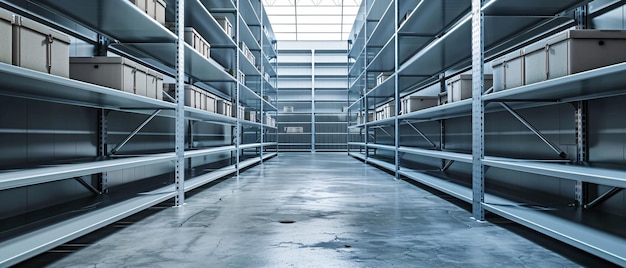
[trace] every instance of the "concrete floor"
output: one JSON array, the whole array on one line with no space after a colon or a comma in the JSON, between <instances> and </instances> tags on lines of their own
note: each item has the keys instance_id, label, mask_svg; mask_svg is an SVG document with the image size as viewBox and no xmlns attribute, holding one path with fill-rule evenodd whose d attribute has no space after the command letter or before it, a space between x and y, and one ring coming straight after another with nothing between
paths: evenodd
<instances>
[{"instance_id":1,"label":"concrete floor","mask_svg":"<svg viewBox=\"0 0 626 268\"><path fill-rule=\"evenodd\" d=\"M281 153L278 157L242 173L239 179L233 178L195 192L187 199L184 208L174 208L166 204L148 210L25 262L20 266L79 267L392 267L566 267L606 265L593 257L497 217L486 223L473 221L465 203L452 202L450 197L421 189L341 153L295 154Z\"/></svg>"}]
</instances>

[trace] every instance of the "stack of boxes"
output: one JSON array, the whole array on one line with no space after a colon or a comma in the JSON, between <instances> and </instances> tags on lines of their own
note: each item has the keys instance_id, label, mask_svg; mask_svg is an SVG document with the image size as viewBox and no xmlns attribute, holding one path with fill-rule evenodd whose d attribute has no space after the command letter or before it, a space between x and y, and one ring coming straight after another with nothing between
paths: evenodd
<instances>
[{"instance_id":1,"label":"stack of boxes","mask_svg":"<svg viewBox=\"0 0 626 268\"><path fill-rule=\"evenodd\" d=\"M137 6L140 10L144 11L147 15L155 20L161 24L165 24L165 12L166 4L164 0L130 0L133 4Z\"/></svg>"},{"instance_id":2,"label":"stack of boxes","mask_svg":"<svg viewBox=\"0 0 626 268\"><path fill-rule=\"evenodd\" d=\"M379 74L376 79L377 86L378 86L383 83L386 79L390 77L392 73L390 72L383 72Z\"/></svg>"},{"instance_id":3,"label":"stack of boxes","mask_svg":"<svg viewBox=\"0 0 626 268\"><path fill-rule=\"evenodd\" d=\"M276 122L274 118L272 118L270 114L266 112L264 114L263 121L262 123L270 127L276 127Z\"/></svg>"},{"instance_id":4,"label":"stack of boxes","mask_svg":"<svg viewBox=\"0 0 626 268\"><path fill-rule=\"evenodd\" d=\"M232 103L229 101L219 98L216 102L216 110L218 114L221 114L226 116L231 117L233 116L232 111Z\"/></svg>"},{"instance_id":5,"label":"stack of boxes","mask_svg":"<svg viewBox=\"0 0 626 268\"><path fill-rule=\"evenodd\" d=\"M184 92L184 98L185 105L194 108L214 113L216 113L216 105L218 97L200 88L190 85L185 85ZM165 90L170 96L175 97L175 84L165 84L164 86Z\"/></svg>"},{"instance_id":6,"label":"stack of boxes","mask_svg":"<svg viewBox=\"0 0 626 268\"><path fill-rule=\"evenodd\" d=\"M243 40L241 43L240 41L240 45L244 55L254 66L256 61L255 58L255 57Z\"/></svg>"},{"instance_id":7,"label":"stack of boxes","mask_svg":"<svg viewBox=\"0 0 626 268\"><path fill-rule=\"evenodd\" d=\"M471 98L472 96L472 83L473 79L471 74L461 74L446 80L447 90L446 94L447 99L447 103L452 103ZM493 76L489 74L484 74L484 89L487 90L493 86Z\"/></svg>"},{"instance_id":8,"label":"stack of boxes","mask_svg":"<svg viewBox=\"0 0 626 268\"><path fill-rule=\"evenodd\" d=\"M494 91L498 91L518 87L602 67L626 61L626 51L622 48L626 47L626 31L580 30L567 30L501 57L493 62L494 76Z\"/></svg>"},{"instance_id":9,"label":"stack of boxes","mask_svg":"<svg viewBox=\"0 0 626 268\"><path fill-rule=\"evenodd\" d=\"M220 26L228 36L232 38L232 25L228 18L223 16L214 16L215 20L217 21Z\"/></svg>"}]
</instances>

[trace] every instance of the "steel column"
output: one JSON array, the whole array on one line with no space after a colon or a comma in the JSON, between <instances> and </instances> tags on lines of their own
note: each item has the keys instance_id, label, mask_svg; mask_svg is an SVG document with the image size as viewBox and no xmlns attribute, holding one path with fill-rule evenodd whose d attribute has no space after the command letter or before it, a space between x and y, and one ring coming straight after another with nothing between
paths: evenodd
<instances>
[{"instance_id":1,"label":"steel column","mask_svg":"<svg viewBox=\"0 0 626 268\"><path fill-rule=\"evenodd\" d=\"M482 6L482 0L472 0L472 75L472 139L472 189L473 193L472 204L472 213L475 220L482 221L486 218L483 205L484 200L485 180L485 171L483 163L485 149L484 140L484 103L482 98L484 83L484 15L481 10Z\"/></svg>"},{"instance_id":2,"label":"steel column","mask_svg":"<svg viewBox=\"0 0 626 268\"><path fill-rule=\"evenodd\" d=\"M577 160L576 158L578 164L584 164L588 162L588 155L587 132L587 101L578 101L575 105L576 110L575 114L576 128ZM588 183L581 181L576 181L575 190L575 197L577 205L583 205L587 203L589 196L589 187Z\"/></svg>"},{"instance_id":3,"label":"steel column","mask_svg":"<svg viewBox=\"0 0 626 268\"><path fill-rule=\"evenodd\" d=\"M233 134L234 140L236 151L235 161L236 173L237 178L239 178L240 172L240 159L241 153L239 148L241 143L241 136L243 131L241 129L241 124L238 117L237 118ZM241 59L240 54L237 49L235 52L236 60L235 73L237 73L237 78L235 95L235 103L232 107L238 107L240 98L240 93L241 89L238 72L239 72L241 64ZM241 15L240 10L240 1L235 1L237 10L236 15L236 40L237 40L236 44L240 44L240 33L241 29L240 20ZM236 109L238 114L239 110L240 109Z\"/></svg>"},{"instance_id":4,"label":"steel column","mask_svg":"<svg viewBox=\"0 0 626 268\"><path fill-rule=\"evenodd\" d=\"M175 19L177 39L176 40L176 62L175 66L176 72L176 85L175 89L176 107L175 132L175 151L176 155L175 168L175 187L177 194L175 198L175 206L179 207L184 205L185 192L184 191L185 169L184 153L185 149L185 116L184 111L185 107L184 92L185 69L184 52L185 41L184 40L184 0L176 0L175 15L176 13Z\"/></svg>"},{"instance_id":5,"label":"steel column","mask_svg":"<svg viewBox=\"0 0 626 268\"><path fill-rule=\"evenodd\" d=\"M401 103L399 89L399 78L397 72L394 76L394 83L395 117L394 121L395 131L395 150L394 154L395 162L395 176L398 180L400 177L399 171L400 169L400 156L399 152L400 142L400 129L399 118L398 116L401 110ZM399 43L399 38L394 38L394 71L399 70L399 62L398 58L399 56L398 49ZM394 31L395 31L394 36L398 35L399 26L398 5L398 1L394 1L394 26L395 24Z\"/></svg>"},{"instance_id":6,"label":"steel column","mask_svg":"<svg viewBox=\"0 0 626 268\"><path fill-rule=\"evenodd\" d=\"M311 85L311 112L312 110L311 117L311 152L315 154L315 117L316 113L315 104L315 49L312 49L311 52Z\"/></svg>"},{"instance_id":7,"label":"steel column","mask_svg":"<svg viewBox=\"0 0 626 268\"><path fill-rule=\"evenodd\" d=\"M107 142L108 130L107 118L109 111L104 109L99 109L98 114L98 158L102 159L107 156L108 152ZM99 192L104 193L108 193L108 172L102 172L97 175L98 182Z\"/></svg>"}]
</instances>

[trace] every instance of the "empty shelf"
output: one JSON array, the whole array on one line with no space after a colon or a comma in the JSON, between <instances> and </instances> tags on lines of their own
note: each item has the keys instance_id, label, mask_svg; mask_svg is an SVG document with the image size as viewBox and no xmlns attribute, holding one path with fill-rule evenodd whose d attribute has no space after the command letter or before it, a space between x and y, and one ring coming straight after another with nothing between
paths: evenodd
<instances>
[{"instance_id":1,"label":"empty shelf","mask_svg":"<svg viewBox=\"0 0 626 268\"><path fill-rule=\"evenodd\" d=\"M160 154L147 156L123 158L90 162L86 163L70 164L48 167L30 169L15 171L9 171L0 173L0 190L13 188L60 180L83 176L98 173L158 163L175 160L175 153Z\"/></svg>"},{"instance_id":2,"label":"empty shelf","mask_svg":"<svg viewBox=\"0 0 626 268\"><path fill-rule=\"evenodd\" d=\"M0 266L9 266L15 264L79 237L145 209L174 197L176 193L173 191L162 193L141 195L119 203L52 225L23 235L4 242L0 243Z\"/></svg>"},{"instance_id":3,"label":"empty shelf","mask_svg":"<svg viewBox=\"0 0 626 268\"><path fill-rule=\"evenodd\" d=\"M487 158L483 161L485 165L500 168L524 172L548 176L573 180L577 180L599 184L623 188L626 188L626 171L613 170L600 168L553 163L535 162L504 159L491 159Z\"/></svg>"}]
</instances>

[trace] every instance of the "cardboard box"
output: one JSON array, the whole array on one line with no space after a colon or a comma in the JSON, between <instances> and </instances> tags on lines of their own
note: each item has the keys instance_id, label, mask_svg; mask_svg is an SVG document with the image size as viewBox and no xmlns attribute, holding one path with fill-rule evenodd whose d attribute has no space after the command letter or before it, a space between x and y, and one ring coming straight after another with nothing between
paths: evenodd
<instances>
[{"instance_id":1,"label":"cardboard box","mask_svg":"<svg viewBox=\"0 0 626 268\"><path fill-rule=\"evenodd\" d=\"M217 101L217 97L214 95L208 92L204 92L206 93L206 108L205 110L209 112L216 113Z\"/></svg>"},{"instance_id":2,"label":"cardboard box","mask_svg":"<svg viewBox=\"0 0 626 268\"><path fill-rule=\"evenodd\" d=\"M184 90L184 105L190 107L198 109L202 108L201 107L201 98L203 97L202 90L190 85L185 85ZM165 90L170 96L175 97L175 88L176 84L168 83L163 85Z\"/></svg>"},{"instance_id":3,"label":"cardboard box","mask_svg":"<svg viewBox=\"0 0 626 268\"><path fill-rule=\"evenodd\" d=\"M137 6L140 10L144 12L150 17L154 19L161 24L165 24L165 14L166 2L162 0L130 0L130 2Z\"/></svg>"},{"instance_id":4,"label":"cardboard box","mask_svg":"<svg viewBox=\"0 0 626 268\"><path fill-rule=\"evenodd\" d=\"M402 114L408 114L420 110L432 107L437 106L439 102L439 96L407 96L401 100L401 108Z\"/></svg>"},{"instance_id":5,"label":"cardboard box","mask_svg":"<svg viewBox=\"0 0 626 268\"><path fill-rule=\"evenodd\" d=\"M69 64L69 50L70 40L69 36L55 30L49 28L35 21L19 16L15 16L15 23L12 30L13 34L12 43L12 61L13 65L51 74L67 77L70 77Z\"/></svg>"},{"instance_id":6,"label":"cardboard box","mask_svg":"<svg viewBox=\"0 0 626 268\"><path fill-rule=\"evenodd\" d=\"M12 28L15 21L15 15L3 9L0 9L0 36L3 36L0 39L0 62L12 64L13 52L13 32Z\"/></svg>"},{"instance_id":7,"label":"cardboard box","mask_svg":"<svg viewBox=\"0 0 626 268\"><path fill-rule=\"evenodd\" d=\"M626 31L582 30L568 30L535 43L524 48L524 64L525 84L530 84L607 66L619 63L626 62Z\"/></svg>"},{"instance_id":8,"label":"cardboard box","mask_svg":"<svg viewBox=\"0 0 626 268\"><path fill-rule=\"evenodd\" d=\"M247 111L249 112L245 112L245 120L247 120L253 122L257 122L257 112L255 111Z\"/></svg>"},{"instance_id":9,"label":"cardboard box","mask_svg":"<svg viewBox=\"0 0 626 268\"><path fill-rule=\"evenodd\" d=\"M448 98L448 103L456 102L461 100L468 99L472 97L472 84L473 78L471 74L461 74L451 78L446 81L447 86ZM489 74L484 74L484 90L490 89L493 85L493 76Z\"/></svg>"},{"instance_id":10,"label":"cardboard box","mask_svg":"<svg viewBox=\"0 0 626 268\"><path fill-rule=\"evenodd\" d=\"M75 57L70 59L70 78L132 93L144 96L147 96L148 88L147 86L149 69L131 60L120 57ZM157 81L157 87L159 86Z\"/></svg>"}]
</instances>

